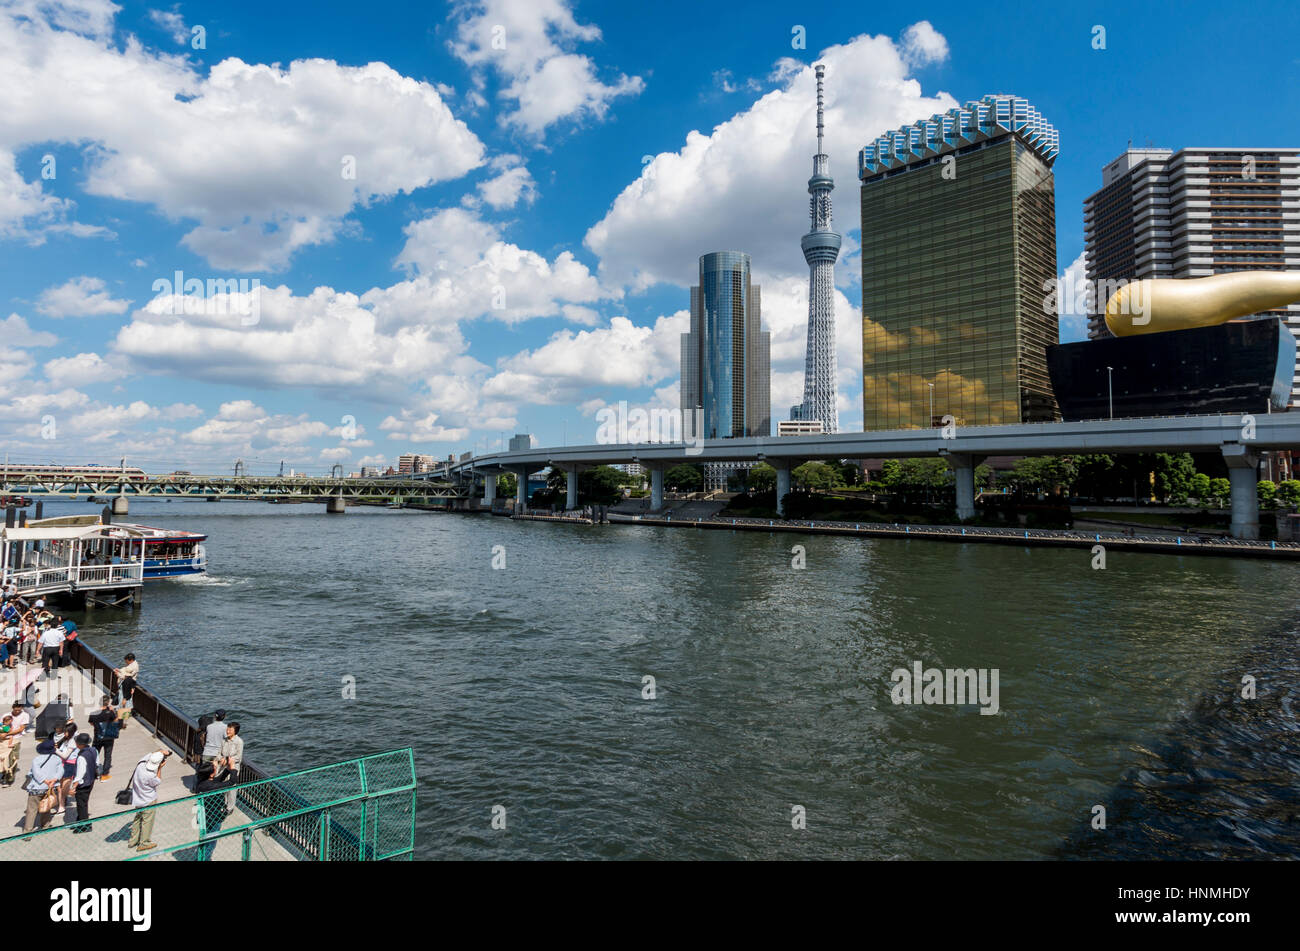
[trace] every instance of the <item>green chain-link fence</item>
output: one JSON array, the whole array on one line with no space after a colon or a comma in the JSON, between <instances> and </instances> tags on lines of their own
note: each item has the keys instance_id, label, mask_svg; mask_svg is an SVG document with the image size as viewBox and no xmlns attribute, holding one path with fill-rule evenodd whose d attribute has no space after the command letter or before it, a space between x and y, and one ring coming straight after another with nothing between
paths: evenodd
<instances>
[{"instance_id":1,"label":"green chain-link fence","mask_svg":"<svg viewBox=\"0 0 1300 951\"><path fill-rule=\"evenodd\" d=\"M88 834L74 831L82 825L76 822L0 840L0 861L47 860L256 860L361 861L411 858L413 854L416 795L413 750L406 748L252 782L221 790L92 818ZM153 848L141 851L138 844L155 843Z\"/></svg>"}]
</instances>

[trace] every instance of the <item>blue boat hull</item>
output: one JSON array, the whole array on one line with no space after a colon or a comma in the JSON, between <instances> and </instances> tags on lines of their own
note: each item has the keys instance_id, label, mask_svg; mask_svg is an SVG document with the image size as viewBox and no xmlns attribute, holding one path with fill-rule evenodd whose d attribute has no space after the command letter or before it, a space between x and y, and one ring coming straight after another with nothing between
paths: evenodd
<instances>
[{"instance_id":1,"label":"blue boat hull","mask_svg":"<svg viewBox=\"0 0 1300 951\"><path fill-rule=\"evenodd\" d=\"M162 560L146 559L144 564L143 575L144 580L174 577L205 573L205 567L201 559L178 559Z\"/></svg>"}]
</instances>

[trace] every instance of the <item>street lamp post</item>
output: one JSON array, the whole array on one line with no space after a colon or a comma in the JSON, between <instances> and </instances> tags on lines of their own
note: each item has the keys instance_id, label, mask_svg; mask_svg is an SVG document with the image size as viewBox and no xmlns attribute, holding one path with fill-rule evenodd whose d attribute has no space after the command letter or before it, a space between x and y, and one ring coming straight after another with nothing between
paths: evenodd
<instances>
[{"instance_id":1,"label":"street lamp post","mask_svg":"<svg viewBox=\"0 0 1300 951\"><path fill-rule=\"evenodd\" d=\"M933 404L934 390L934 384L931 382L927 384L929 388L929 428L933 428L934 420Z\"/></svg>"},{"instance_id":2,"label":"street lamp post","mask_svg":"<svg viewBox=\"0 0 1300 951\"><path fill-rule=\"evenodd\" d=\"M1109 418L1113 421L1113 387L1112 383L1113 375L1113 369L1111 366L1107 366L1108 376L1108 398Z\"/></svg>"}]
</instances>

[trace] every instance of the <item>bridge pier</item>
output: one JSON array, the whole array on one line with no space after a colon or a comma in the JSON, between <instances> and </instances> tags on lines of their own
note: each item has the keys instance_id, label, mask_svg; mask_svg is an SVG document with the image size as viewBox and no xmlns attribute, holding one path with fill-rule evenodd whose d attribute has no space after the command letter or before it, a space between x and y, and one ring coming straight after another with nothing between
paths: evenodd
<instances>
[{"instance_id":1,"label":"bridge pier","mask_svg":"<svg viewBox=\"0 0 1300 951\"><path fill-rule=\"evenodd\" d=\"M940 452L954 472L956 489L956 516L961 521L966 521L974 518L976 514L974 482L974 470L980 459L972 454Z\"/></svg>"},{"instance_id":2,"label":"bridge pier","mask_svg":"<svg viewBox=\"0 0 1300 951\"><path fill-rule=\"evenodd\" d=\"M327 501L327 506L326 510L327 514L344 514L346 511L346 504L342 495L330 497Z\"/></svg>"},{"instance_id":3,"label":"bridge pier","mask_svg":"<svg viewBox=\"0 0 1300 951\"><path fill-rule=\"evenodd\" d=\"M1227 467L1231 489L1231 516L1230 533L1233 538L1250 540L1259 539L1258 489L1257 491L1259 455L1239 444L1225 444L1221 450Z\"/></svg>"},{"instance_id":4,"label":"bridge pier","mask_svg":"<svg viewBox=\"0 0 1300 951\"><path fill-rule=\"evenodd\" d=\"M111 513L115 516L128 516L129 508L128 498L124 495L118 495L113 498L111 504Z\"/></svg>"},{"instance_id":5,"label":"bridge pier","mask_svg":"<svg viewBox=\"0 0 1300 951\"><path fill-rule=\"evenodd\" d=\"M782 461L768 460L769 464L776 470L776 510L779 515L785 516L784 498L791 492L791 469L788 461Z\"/></svg>"},{"instance_id":6,"label":"bridge pier","mask_svg":"<svg viewBox=\"0 0 1300 951\"><path fill-rule=\"evenodd\" d=\"M496 498L497 484L498 476L495 474L488 474L484 476L484 494L483 498L487 508L492 509Z\"/></svg>"},{"instance_id":7,"label":"bridge pier","mask_svg":"<svg viewBox=\"0 0 1300 951\"><path fill-rule=\"evenodd\" d=\"M515 472L517 478L517 482L515 506L515 514L522 514L526 511L527 501L527 483L529 471L526 467L515 467L513 471Z\"/></svg>"},{"instance_id":8,"label":"bridge pier","mask_svg":"<svg viewBox=\"0 0 1300 951\"><path fill-rule=\"evenodd\" d=\"M580 472L580 467L576 465L565 468L566 476L566 511L572 511L578 508L578 476Z\"/></svg>"},{"instance_id":9,"label":"bridge pier","mask_svg":"<svg viewBox=\"0 0 1300 951\"><path fill-rule=\"evenodd\" d=\"M665 470L662 465L650 465L650 512L661 512L664 506L664 480Z\"/></svg>"}]
</instances>

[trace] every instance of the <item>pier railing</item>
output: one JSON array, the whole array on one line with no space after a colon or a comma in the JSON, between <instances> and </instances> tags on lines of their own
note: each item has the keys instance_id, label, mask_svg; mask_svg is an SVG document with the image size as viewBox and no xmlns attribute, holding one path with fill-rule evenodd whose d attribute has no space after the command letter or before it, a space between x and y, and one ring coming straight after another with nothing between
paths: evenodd
<instances>
[{"instance_id":1,"label":"pier railing","mask_svg":"<svg viewBox=\"0 0 1300 951\"><path fill-rule=\"evenodd\" d=\"M416 791L413 750L405 748L246 783L234 787L93 817L89 834L76 834L77 822L0 839L0 861L69 860L257 861L262 860L348 861L407 860L413 858ZM141 853L129 844L133 830L144 827L149 818L149 838L157 847Z\"/></svg>"},{"instance_id":2,"label":"pier railing","mask_svg":"<svg viewBox=\"0 0 1300 951\"><path fill-rule=\"evenodd\" d=\"M67 589L72 591L92 589L136 586L143 582L143 561L118 565L37 567L11 571L6 574L5 580L14 584L19 594L38 594L46 591Z\"/></svg>"}]
</instances>

